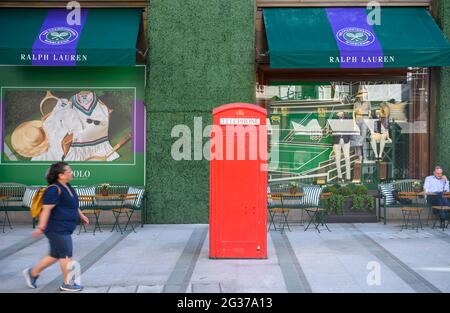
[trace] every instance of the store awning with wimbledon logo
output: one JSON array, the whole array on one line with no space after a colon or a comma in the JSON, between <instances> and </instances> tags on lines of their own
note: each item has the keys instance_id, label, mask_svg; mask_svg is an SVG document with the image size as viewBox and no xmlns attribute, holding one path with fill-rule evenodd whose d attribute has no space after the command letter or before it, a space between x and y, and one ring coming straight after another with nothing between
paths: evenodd
<instances>
[{"instance_id":1,"label":"store awning with wimbledon logo","mask_svg":"<svg viewBox=\"0 0 450 313\"><path fill-rule=\"evenodd\" d=\"M141 9L82 9L78 25L72 25L71 18L67 19L69 11L62 9L8 9L0 9L0 64L15 65L56 66L130 66L136 64L136 47L141 17Z\"/></svg>"},{"instance_id":2,"label":"store awning with wimbledon logo","mask_svg":"<svg viewBox=\"0 0 450 313\"><path fill-rule=\"evenodd\" d=\"M371 12L365 8L352 8L270 8L264 9L264 20L269 50L270 64L271 68L385 68L450 66L450 45L429 12L424 8L381 8L380 25L373 25Z\"/></svg>"}]
</instances>

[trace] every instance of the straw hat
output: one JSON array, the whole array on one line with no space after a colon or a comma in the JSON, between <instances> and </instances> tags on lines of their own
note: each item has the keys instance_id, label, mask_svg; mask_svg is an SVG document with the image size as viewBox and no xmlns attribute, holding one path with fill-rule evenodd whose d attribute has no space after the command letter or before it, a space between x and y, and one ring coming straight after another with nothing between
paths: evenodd
<instances>
[{"instance_id":1,"label":"straw hat","mask_svg":"<svg viewBox=\"0 0 450 313\"><path fill-rule=\"evenodd\" d=\"M38 155L48 150L49 144L48 139L45 132L43 128L43 122L38 120L34 120L32 121L28 121L21 124L13 131L11 138L11 142L12 146L17 153L24 157L33 157Z\"/></svg>"},{"instance_id":2,"label":"straw hat","mask_svg":"<svg viewBox=\"0 0 450 313\"><path fill-rule=\"evenodd\" d=\"M362 89L361 90L360 89L356 95L356 97L364 96L368 94L368 92L366 90Z\"/></svg>"}]
</instances>

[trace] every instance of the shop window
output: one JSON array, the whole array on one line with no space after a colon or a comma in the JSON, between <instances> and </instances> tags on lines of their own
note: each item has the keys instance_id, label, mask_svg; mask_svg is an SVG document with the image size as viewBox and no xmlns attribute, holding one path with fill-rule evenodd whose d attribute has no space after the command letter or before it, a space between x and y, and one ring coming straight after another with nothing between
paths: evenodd
<instances>
[{"instance_id":1,"label":"shop window","mask_svg":"<svg viewBox=\"0 0 450 313\"><path fill-rule=\"evenodd\" d=\"M348 181L376 184L385 180L409 178L422 178L427 175L430 166L429 105L429 74L426 68L409 69L404 76L390 79L346 80L301 81L275 81L257 86L256 98L258 104L268 109L271 132L269 150L270 156L269 179L277 179L300 177L306 183L330 183Z\"/></svg>"}]
</instances>

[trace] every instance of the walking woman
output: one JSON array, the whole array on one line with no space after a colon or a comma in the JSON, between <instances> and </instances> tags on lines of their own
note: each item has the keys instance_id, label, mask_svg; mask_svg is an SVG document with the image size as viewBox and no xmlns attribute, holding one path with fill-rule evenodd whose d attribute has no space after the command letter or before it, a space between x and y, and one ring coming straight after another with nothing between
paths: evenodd
<instances>
[{"instance_id":1,"label":"walking woman","mask_svg":"<svg viewBox=\"0 0 450 313\"><path fill-rule=\"evenodd\" d=\"M51 265L59 261L64 278L64 282L60 287L60 291L81 291L83 287L70 281L70 264L72 260L72 255L73 245L71 236L76 227L79 217L84 223L88 224L89 220L80 210L78 204L78 198L75 191L69 183L72 179L72 171L69 165L65 162L58 162L50 166L46 176L49 185L44 194L43 199L43 209L40 215L38 225L32 236L38 239L43 233L47 237L50 247L49 255L41 259L35 267L24 269L23 273L27 283L30 288L37 288L36 282L41 272Z\"/></svg>"}]
</instances>

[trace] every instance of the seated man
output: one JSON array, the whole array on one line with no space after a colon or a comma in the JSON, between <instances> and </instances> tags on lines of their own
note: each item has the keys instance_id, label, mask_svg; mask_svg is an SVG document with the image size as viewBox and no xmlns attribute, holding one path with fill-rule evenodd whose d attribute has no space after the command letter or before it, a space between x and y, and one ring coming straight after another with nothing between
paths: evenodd
<instances>
[{"instance_id":1,"label":"seated man","mask_svg":"<svg viewBox=\"0 0 450 313\"><path fill-rule=\"evenodd\" d=\"M449 206L449 200L442 198L442 194L449 191L449 183L447 179L443 174L443 170L440 166L436 166L434 171L434 175L426 177L424 185L424 189L425 193L435 193L432 195L427 195L427 203L431 206ZM442 210L439 210L439 215L441 224L441 228L444 228L446 216L446 211Z\"/></svg>"}]
</instances>

